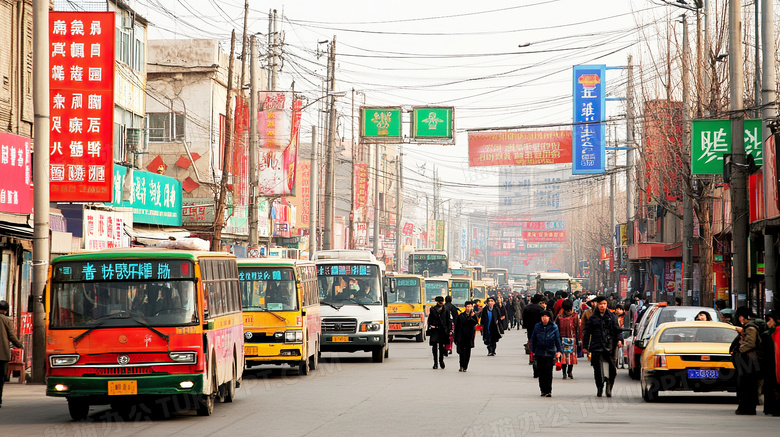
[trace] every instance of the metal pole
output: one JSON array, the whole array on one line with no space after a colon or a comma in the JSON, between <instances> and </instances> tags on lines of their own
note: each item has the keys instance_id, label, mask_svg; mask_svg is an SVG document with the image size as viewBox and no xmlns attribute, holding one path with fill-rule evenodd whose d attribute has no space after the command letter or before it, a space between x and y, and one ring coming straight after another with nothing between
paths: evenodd
<instances>
[{"instance_id":1,"label":"metal pole","mask_svg":"<svg viewBox=\"0 0 780 437\"><path fill-rule=\"evenodd\" d=\"M732 202L731 206L732 226L733 264L732 293L737 293L737 306L752 305L752 298L748 285L748 245L749 233L747 188L745 166L746 160L744 142L744 111L743 94L744 68L741 29L741 0L729 0L729 77L730 99L730 113L732 136L732 171L731 188Z\"/></svg>"},{"instance_id":2,"label":"metal pole","mask_svg":"<svg viewBox=\"0 0 780 437\"><path fill-rule=\"evenodd\" d=\"M628 55L628 62L627 73L628 79L626 97L627 104L626 109L627 125L626 140L628 149L626 155L627 164L626 173L626 194L627 198L626 207L626 217L629 228L629 232L633 232L633 222L635 214L635 188L636 180L634 170L634 156L636 144L634 138L635 121L634 104L634 90L633 67L632 56ZM626 265L627 278L629 282L632 277L632 265L629 259ZM572 243L573 263L578 262L574 254L574 248ZM576 274L578 264L575 263L572 271Z\"/></svg>"},{"instance_id":3,"label":"metal pole","mask_svg":"<svg viewBox=\"0 0 780 437\"><path fill-rule=\"evenodd\" d=\"M33 0L33 62L35 66L33 70L34 130L33 178L34 194L33 271L32 292L34 296L33 303L33 355L32 379L33 383L43 383L46 369L46 331L43 298L50 258L49 227L50 204L49 179L49 128L50 124L49 99L49 39L48 0Z\"/></svg>"},{"instance_id":4,"label":"metal pole","mask_svg":"<svg viewBox=\"0 0 780 437\"><path fill-rule=\"evenodd\" d=\"M775 70L776 66L775 57L774 24L773 25L774 9L773 0L761 0L761 35L763 59L762 68L762 84L767 85L762 87L762 100L765 104L762 108L762 129L764 142L772 133L768 126L767 120L776 119L778 114L776 102L776 91L772 85L776 83ZM765 283L767 295L772 294L774 297L773 302L767 302L767 307L776 310L780 309L778 305L776 274L777 258L775 241L776 237L775 231L764 234L765 254ZM764 162L765 167L774 165L776 170L778 168L777 143L775 143L775 162ZM765 198L767 208L773 199L768 195L769 191L765 189ZM768 179L765 175L764 182L768 184Z\"/></svg>"},{"instance_id":5,"label":"metal pole","mask_svg":"<svg viewBox=\"0 0 780 437\"><path fill-rule=\"evenodd\" d=\"M682 296L678 296L687 305L692 305L693 299L693 227L694 223L693 216L693 204L690 191L693 187L692 173L690 186L683 186L683 237L682 257L683 266ZM683 156L686 157L685 162L690 162L690 133L689 129L690 123L690 49L689 45L687 15L683 15L682 19L683 27L682 79L682 93L683 125L682 134Z\"/></svg>"},{"instance_id":6,"label":"metal pole","mask_svg":"<svg viewBox=\"0 0 780 437\"><path fill-rule=\"evenodd\" d=\"M318 173L317 152L317 126L312 125L311 147L310 160L310 184L309 203L310 207L309 216L309 256L312 260L316 249L318 217L318 181L319 177Z\"/></svg>"},{"instance_id":7,"label":"metal pole","mask_svg":"<svg viewBox=\"0 0 780 437\"><path fill-rule=\"evenodd\" d=\"M277 90L277 72L279 71L278 46L278 32L277 11L275 8L272 12L272 17L273 29L272 36L273 44L271 48L272 49L271 78L271 90Z\"/></svg>"},{"instance_id":8,"label":"metal pole","mask_svg":"<svg viewBox=\"0 0 780 437\"><path fill-rule=\"evenodd\" d=\"M257 160L259 151L258 144L258 128L257 124L258 104L258 94L259 90L258 83L259 76L258 71L258 51L256 38L253 34L250 38L250 112L249 122L250 124L249 161L249 180L250 184L249 201L249 247L257 247L259 243L258 224L258 194L257 192L259 183L258 179L259 175L257 169L258 165Z\"/></svg>"},{"instance_id":9,"label":"metal pole","mask_svg":"<svg viewBox=\"0 0 780 437\"><path fill-rule=\"evenodd\" d=\"M402 197L402 190L403 152L403 145L402 142L399 146L397 165L396 202L396 254L395 258L396 269L397 273L402 271L402 233L403 200Z\"/></svg>"},{"instance_id":10,"label":"metal pole","mask_svg":"<svg viewBox=\"0 0 780 437\"><path fill-rule=\"evenodd\" d=\"M352 90L351 101L351 155L352 159L351 164L351 184L350 182L351 189L349 221L349 240L348 249L355 249L355 228L354 224L355 206L355 170L357 155L356 157L354 121L354 99L355 91L353 86Z\"/></svg>"},{"instance_id":11,"label":"metal pole","mask_svg":"<svg viewBox=\"0 0 780 437\"><path fill-rule=\"evenodd\" d=\"M326 154L325 181L324 216L324 234L323 249L328 250L333 249L334 199L334 190L335 156L333 142L333 137L335 133L336 125L335 95L333 95L335 88L335 59L336 37L334 34L329 50L328 77L329 83L328 92L330 93L329 122L328 126Z\"/></svg>"},{"instance_id":12,"label":"metal pole","mask_svg":"<svg viewBox=\"0 0 780 437\"><path fill-rule=\"evenodd\" d=\"M373 249L374 255L378 257L379 243L379 164L380 160L379 157L380 153L379 148L380 144L378 142L375 146L374 172L375 176L374 193L374 208Z\"/></svg>"}]
</instances>

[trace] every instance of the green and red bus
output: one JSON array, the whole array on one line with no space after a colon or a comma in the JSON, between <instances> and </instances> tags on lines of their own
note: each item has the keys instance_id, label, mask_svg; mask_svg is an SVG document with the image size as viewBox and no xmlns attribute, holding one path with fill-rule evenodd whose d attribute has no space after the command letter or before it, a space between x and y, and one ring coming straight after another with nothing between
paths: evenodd
<instances>
[{"instance_id":1,"label":"green and red bus","mask_svg":"<svg viewBox=\"0 0 780 437\"><path fill-rule=\"evenodd\" d=\"M135 403L177 398L177 405L195 408L199 415L212 415L215 401L232 402L242 378L244 354L241 302L236 259L228 253L134 248L75 254L55 258L51 264L45 296L47 333L47 396L66 397L71 417L80 421L88 416L90 405L112 404L112 408L126 408Z\"/></svg>"}]
</instances>

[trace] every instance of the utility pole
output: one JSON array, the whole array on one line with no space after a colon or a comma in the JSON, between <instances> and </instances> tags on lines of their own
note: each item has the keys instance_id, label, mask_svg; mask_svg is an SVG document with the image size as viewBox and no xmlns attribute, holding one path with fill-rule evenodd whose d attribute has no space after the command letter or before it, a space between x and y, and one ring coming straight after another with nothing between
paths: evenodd
<instances>
[{"instance_id":1,"label":"utility pole","mask_svg":"<svg viewBox=\"0 0 780 437\"><path fill-rule=\"evenodd\" d=\"M690 185L683 183L683 196L682 261L683 265L682 278L682 296L679 296L685 305L693 305L693 228L694 224L693 215L693 204L691 194L694 185L692 173L690 179ZM683 116L682 143L684 162L690 162L690 132L689 128L691 120L690 111L690 49L689 45L687 17L684 13L682 17L683 31L682 76L682 104ZM689 169L684 169L684 173L688 173Z\"/></svg>"},{"instance_id":2,"label":"utility pole","mask_svg":"<svg viewBox=\"0 0 780 437\"><path fill-rule=\"evenodd\" d=\"M246 71L246 64L247 66L246 58L247 36L248 16L249 0L245 0L244 11L243 31L242 42L241 60L242 66L240 80L240 84L239 88L243 90L246 83L245 79Z\"/></svg>"},{"instance_id":3,"label":"utility pole","mask_svg":"<svg viewBox=\"0 0 780 437\"><path fill-rule=\"evenodd\" d=\"M33 319L32 382L43 384L46 370L46 338L45 309L43 303L43 294L47 277L50 257L49 230L50 203L49 170L49 128L50 124L49 95L49 14L49 0L33 0L33 62L35 67L33 71L34 133L33 175L34 197L33 264L32 293L34 297L32 304Z\"/></svg>"},{"instance_id":4,"label":"utility pole","mask_svg":"<svg viewBox=\"0 0 780 437\"><path fill-rule=\"evenodd\" d=\"M317 247L317 225L319 224L318 213L318 199L319 175L317 159L317 127L312 125L311 147L310 160L310 169L309 216L309 258L312 260Z\"/></svg>"},{"instance_id":5,"label":"utility pole","mask_svg":"<svg viewBox=\"0 0 780 437\"><path fill-rule=\"evenodd\" d=\"M610 266L612 266L613 274L607 271L607 276L611 277L613 282L612 293L619 292L619 269L614 257L615 250L619 244L618 236L614 232L616 225L615 196L616 198L616 174L617 150L612 151L612 164L613 166L610 173L610 199L609 203L610 211L610 234L611 232L613 242L612 247L613 254L610 258ZM617 127L615 127L614 145L617 149L618 144L617 135Z\"/></svg>"},{"instance_id":6,"label":"utility pole","mask_svg":"<svg viewBox=\"0 0 780 437\"><path fill-rule=\"evenodd\" d=\"M272 51L271 76L270 89L276 91L277 89L277 74L279 70L278 49L279 39L277 17L277 10L274 9L272 12L272 17L273 31L272 33L273 45L270 47Z\"/></svg>"},{"instance_id":7,"label":"utility pole","mask_svg":"<svg viewBox=\"0 0 780 437\"><path fill-rule=\"evenodd\" d=\"M374 172L375 177L374 192L374 208L373 249L374 255L378 257L379 243L379 226L380 222L379 217L379 168L380 158L379 143L375 143L375 149Z\"/></svg>"},{"instance_id":8,"label":"utility pole","mask_svg":"<svg viewBox=\"0 0 780 437\"><path fill-rule=\"evenodd\" d=\"M354 224L355 206L355 167L357 158L355 144L354 99L355 91L353 86L352 90L351 101L351 156L352 159L351 164L351 189L349 221L349 240L348 249L355 249L355 228Z\"/></svg>"},{"instance_id":9,"label":"utility pole","mask_svg":"<svg viewBox=\"0 0 780 437\"><path fill-rule=\"evenodd\" d=\"M627 72L628 79L626 97L626 141L627 145L626 160L626 217L629 228L629 232L633 232L633 221L635 214L635 186L636 182L634 171L634 156L636 145L634 139L635 120L634 105L634 85L632 56L628 55ZM634 285L631 279L633 277L632 264L627 262L626 267L627 279ZM575 264L572 271L576 274L577 268L577 264ZM579 262L576 258L572 262ZM573 257L574 259L574 250L572 249Z\"/></svg>"},{"instance_id":10,"label":"utility pole","mask_svg":"<svg viewBox=\"0 0 780 437\"><path fill-rule=\"evenodd\" d=\"M248 216L249 224L249 247L257 247L259 243L258 222L258 190L259 182L258 165L257 160L259 152L258 141L258 127L257 123L258 105L258 82L259 78L258 65L258 51L256 38L253 34L250 38L250 111L249 123L250 125L249 152L249 181L250 185L249 196L249 212Z\"/></svg>"},{"instance_id":11,"label":"utility pole","mask_svg":"<svg viewBox=\"0 0 780 437\"><path fill-rule=\"evenodd\" d=\"M395 234L396 240L396 271L401 273L402 257L402 222L403 210L402 187L403 179L402 175L403 167L403 145L402 142L399 146L398 158L396 162L397 166L396 177L397 175L396 192L396 230Z\"/></svg>"},{"instance_id":12,"label":"utility pole","mask_svg":"<svg viewBox=\"0 0 780 437\"><path fill-rule=\"evenodd\" d=\"M324 234L323 249L328 250L333 249L334 202L335 168L335 155L333 142L333 138L335 134L336 124L335 91L335 60L336 36L334 35L329 47L328 58L328 89L327 93L330 93L329 119L327 137L325 177L324 220Z\"/></svg>"},{"instance_id":13,"label":"utility pole","mask_svg":"<svg viewBox=\"0 0 780 437\"><path fill-rule=\"evenodd\" d=\"M224 215L227 193L227 182L230 172L230 165L232 149L232 105L233 83L233 73L235 53L236 34L234 29L231 34L231 45L229 61L227 86L226 107L225 139L222 160L222 171L219 192L217 200L217 207L213 227L213 236L211 246L211 251L219 251L221 248L221 236L224 223Z\"/></svg>"},{"instance_id":14,"label":"utility pole","mask_svg":"<svg viewBox=\"0 0 780 437\"><path fill-rule=\"evenodd\" d=\"M741 29L741 0L729 0L729 74L731 135L732 141L731 214L732 218L733 272L731 293L736 293L737 306L752 305L752 298L748 285L748 243L749 235L747 186L746 181L746 162L744 140L743 72L744 68Z\"/></svg>"},{"instance_id":15,"label":"utility pole","mask_svg":"<svg viewBox=\"0 0 780 437\"><path fill-rule=\"evenodd\" d=\"M762 129L764 141L772 135L771 129L769 129L767 121L777 119L778 113L776 103L776 93L773 85L776 81L775 72L775 55L774 26L773 22L774 12L773 0L761 0L761 36L763 61L762 62L762 101L765 103L762 108ZM780 309L778 304L776 270L778 260L776 250L776 232L765 230L764 240L765 252L765 286L767 294L773 295L773 302L767 302L767 307L776 311ZM765 167L772 165L778 168L777 144L775 141L775 162L765 162ZM767 209L773 199L767 195L768 191L764 190ZM765 171L764 184L769 183L766 170Z\"/></svg>"}]
</instances>

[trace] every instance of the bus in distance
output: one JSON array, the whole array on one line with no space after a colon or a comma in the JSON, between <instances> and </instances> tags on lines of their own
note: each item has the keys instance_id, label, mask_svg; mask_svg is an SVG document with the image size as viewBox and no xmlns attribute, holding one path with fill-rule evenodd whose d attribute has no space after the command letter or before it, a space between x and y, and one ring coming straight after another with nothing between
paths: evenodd
<instances>
[{"instance_id":1,"label":"bus in distance","mask_svg":"<svg viewBox=\"0 0 780 437\"><path fill-rule=\"evenodd\" d=\"M423 342L425 338L425 314L423 301L425 297L424 292L425 279L421 276L398 273L389 273L390 280L394 282L394 293L388 294L388 308L389 334L393 337L414 337L417 342Z\"/></svg>"},{"instance_id":2,"label":"bus in distance","mask_svg":"<svg viewBox=\"0 0 780 437\"><path fill-rule=\"evenodd\" d=\"M488 281L493 280L498 287L505 286L509 285L509 278L508 269L504 268L487 268L483 276Z\"/></svg>"},{"instance_id":3,"label":"bus in distance","mask_svg":"<svg viewBox=\"0 0 780 437\"><path fill-rule=\"evenodd\" d=\"M449 265L447 253L443 250L433 249L418 249L409 255L409 273L429 277L441 276L448 273Z\"/></svg>"},{"instance_id":4,"label":"bus in distance","mask_svg":"<svg viewBox=\"0 0 780 437\"><path fill-rule=\"evenodd\" d=\"M211 416L216 398L231 403L242 378L244 355L241 309L236 259L227 253L135 248L86 253L57 257L51 264L45 295L47 335L47 396L66 397L71 418L81 420L87 417L90 405L110 404L122 410L139 401L156 401L175 396L184 399L185 405L194 407L199 415Z\"/></svg>"}]
</instances>

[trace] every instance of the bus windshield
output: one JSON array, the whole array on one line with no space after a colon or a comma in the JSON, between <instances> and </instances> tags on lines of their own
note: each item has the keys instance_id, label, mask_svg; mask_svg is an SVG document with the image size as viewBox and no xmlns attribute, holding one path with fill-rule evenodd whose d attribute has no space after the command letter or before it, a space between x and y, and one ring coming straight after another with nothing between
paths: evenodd
<instances>
[{"instance_id":1,"label":"bus windshield","mask_svg":"<svg viewBox=\"0 0 780 437\"><path fill-rule=\"evenodd\" d=\"M564 279L556 280L546 279L541 281L542 289L541 291L544 292L551 291L549 292L564 291L568 291L569 287L569 281Z\"/></svg>"},{"instance_id":2,"label":"bus windshield","mask_svg":"<svg viewBox=\"0 0 780 437\"><path fill-rule=\"evenodd\" d=\"M486 298L486 291L484 286L475 286L474 285L473 290L474 299L478 299L483 300Z\"/></svg>"},{"instance_id":3,"label":"bus windshield","mask_svg":"<svg viewBox=\"0 0 780 437\"><path fill-rule=\"evenodd\" d=\"M98 323L106 327L124 327L139 326L139 321L152 326L177 326L197 323L195 291L195 282L190 280L140 282L136 281L104 282L53 282L51 287L52 301L50 328L89 328Z\"/></svg>"},{"instance_id":4,"label":"bus windshield","mask_svg":"<svg viewBox=\"0 0 780 437\"><path fill-rule=\"evenodd\" d=\"M426 271L429 277L444 275L448 270L448 262L446 254L410 254L409 273L421 275Z\"/></svg>"},{"instance_id":5,"label":"bus windshield","mask_svg":"<svg viewBox=\"0 0 780 437\"><path fill-rule=\"evenodd\" d=\"M458 282L454 281L452 284L452 291L451 289L452 297L452 304L459 306L463 306L469 298L469 284L466 282Z\"/></svg>"},{"instance_id":6,"label":"bus windshield","mask_svg":"<svg viewBox=\"0 0 780 437\"><path fill-rule=\"evenodd\" d=\"M382 289L380 284L378 267L374 265L362 265L348 264L346 265L318 265L318 279L319 297L322 304L330 305L359 304L365 305L382 303L381 296Z\"/></svg>"},{"instance_id":7,"label":"bus windshield","mask_svg":"<svg viewBox=\"0 0 780 437\"><path fill-rule=\"evenodd\" d=\"M297 290L293 268L269 267L239 267L239 283L242 299L242 310L247 311L294 311L298 310Z\"/></svg>"},{"instance_id":8,"label":"bus windshield","mask_svg":"<svg viewBox=\"0 0 780 437\"><path fill-rule=\"evenodd\" d=\"M446 296L448 292L448 283L445 281L426 281L425 285L425 289L426 303L433 303L436 296Z\"/></svg>"},{"instance_id":9,"label":"bus windshield","mask_svg":"<svg viewBox=\"0 0 780 437\"><path fill-rule=\"evenodd\" d=\"M420 304L420 280L417 278L395 278L395 294L389 294L389 303L397 303Z\"/></svg>"}]
</instances>

